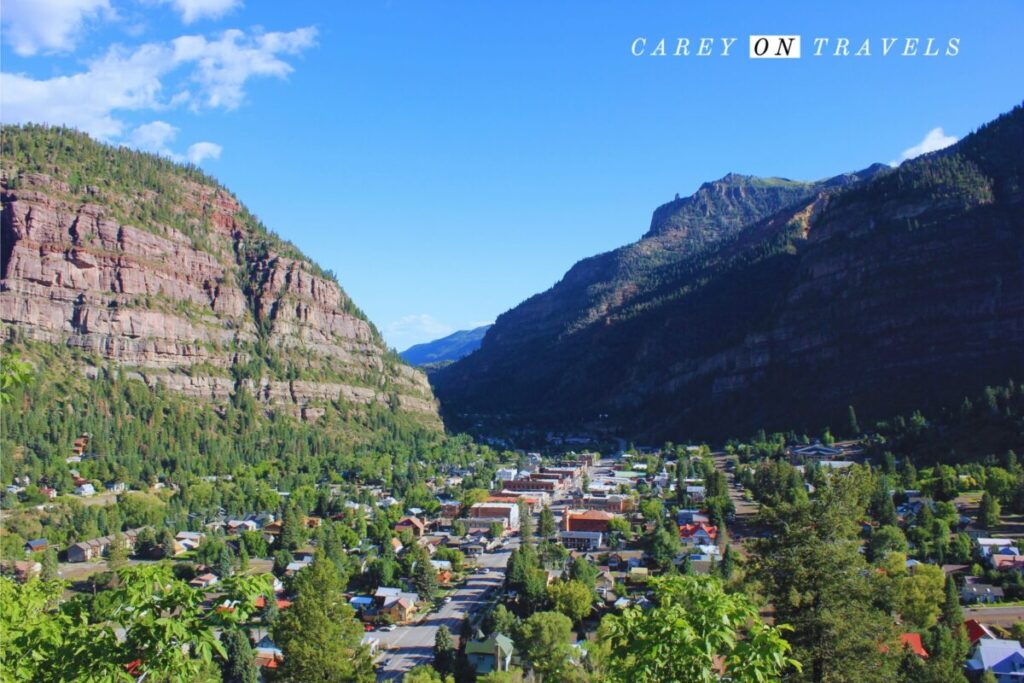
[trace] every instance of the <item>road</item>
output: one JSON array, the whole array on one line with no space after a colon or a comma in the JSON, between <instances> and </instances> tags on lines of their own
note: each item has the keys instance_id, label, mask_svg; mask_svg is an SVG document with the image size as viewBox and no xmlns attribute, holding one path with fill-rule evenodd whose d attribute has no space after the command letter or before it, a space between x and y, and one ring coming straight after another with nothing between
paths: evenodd
<instances>
[{"instance_id":1,"label":"road","mask_svg":"<svg viewBox=\"0 0 1024 683\"><path fill-rule=\"evenodd\" d=\"M1024 607L1018 605L1016 606L989 606L964 608L964 619L974 619L982 623L1008 627L1018 622L1024 621Z\"/></svg>"},{"instance_id":2,"label":"road","mask_svg":"<svg viewBox=\"0 0 1024 683\"><path fill-rule=\"evenodd\" d=\"M377 677L378 681L400 680L405 672L418 665L428 664L432 661L434 640L439 626L446 625L454 636L458 637L461 631L461 622L466 615L487 602L487 592L497 590L504 583L505 571L511 549L518 545L518 539L512 539L506 548L490 553L485 553L477 558L477 566L488 569L486 573L471 575L465 584L452 593L452 600L417 624L401 626L390 632L376 631L369 634L378 639L382 650L381 665Z\"/></svg>"}]
</instances>

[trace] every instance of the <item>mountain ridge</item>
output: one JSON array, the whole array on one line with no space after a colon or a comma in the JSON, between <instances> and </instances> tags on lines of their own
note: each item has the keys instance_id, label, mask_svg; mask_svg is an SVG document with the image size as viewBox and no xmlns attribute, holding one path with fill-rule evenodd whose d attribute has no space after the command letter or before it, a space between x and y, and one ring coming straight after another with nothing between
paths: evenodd
<instances>
[{"instance_id":1,"label":"mountain ridge","mask_svg":"<svg viewBox=\"0 0 1024 683\"><path fill-rule=\"evenodd\" d=\"M957 401L981 383L1000 384L1023 368L1012 350L1024 340L1021 322L1020 170L1022 115L1019 107L949 148L890 169L879 165L810 186L781 180L783 210L766 201L757 219L746 223L702 216L700 209L722 201L727 217L757 215L757 193L777 183L764 183L752 194L744 176L727 176L738 188L723 190L721 179L698 189L703 198L674 200L656 210L648 234L637 243L578 262L558 284L500 316L476 353L431 376L446 415L467 425L489 415L510 415L511 426L536 425L551 429L558 422L650 439L732 435L761 427L833 424L852 402L867 415L881 416L940 397ZM882 380L881 369L902 374L901 396ZM938 273L962 285L963 293L936 280ZM954 261L957 253L973 259L974 271ZM979 333L992 340L986 349L971 341ZM839 304L852 306L847 320L836 316ZM723 226L707 241L705 225ZM877 329L875 338L865 338L860 329ZM866 314L873 309L883 318L879 324ZM843 372L838 359L851 362L849 374ZM674 221L666 207L682 211Z\"/></svg>"},{"instance_id":2,"label":"mountain ridge","mask_svg":"<svg viewBox=\"0 0 1024 683\"><path fill-rule=\"evenodd\" d=\"M414 366L421 366L455 361L476 350L486 332L492 325L488 324L468 330L461 330L431 341L414 345L399 353L404 360Z\"/></svg>"}]
</instances>

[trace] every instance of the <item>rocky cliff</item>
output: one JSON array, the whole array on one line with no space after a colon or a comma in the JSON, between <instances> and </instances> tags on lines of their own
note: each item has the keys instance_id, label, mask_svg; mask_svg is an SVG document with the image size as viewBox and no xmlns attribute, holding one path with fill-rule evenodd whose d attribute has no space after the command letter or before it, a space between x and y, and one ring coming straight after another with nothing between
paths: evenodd
<instances>
[{"instance_id":1,"label":"rocky cliff","mask_svg":"<svg viewBox=\"0 0 1024 683\"><path fill-rule=\"evenodd\" d=\"M635 438L654 440L744 435L760 427L815 429L842 421L850 404L866 419L951 401L1024 372L1024 216L1021 167L1024 154L1024 113L1019 107L948 150L909 162L894 171L877 166L816 184L729 175L655 211L649 232L636 244L579 262L558 284L499 317L478 351L432 377L446 413L468 425L491 419L515 427L603 429Z\"/></svg>"},{"instance_id":2,"label":"rocky cliff","mask_svg":"<svg viewBox=\"0 0 1024 683\"><path fill-rule=\"evenodd\" d=\"M283 412L312 421L337 406L388 405L423 424L439 428L436 405L424 375L401 362L334 280L290 245L265 229L227 190L199 172L152 156L103 146L77 133L60 128L3 128L0 318L7 341L57 344L73 348L80 363L73 371L93 376L116 367L152 387L159 385L203 400L225 401L238 391L250 394L268 413Z\"/></svg>"}]
</instances>

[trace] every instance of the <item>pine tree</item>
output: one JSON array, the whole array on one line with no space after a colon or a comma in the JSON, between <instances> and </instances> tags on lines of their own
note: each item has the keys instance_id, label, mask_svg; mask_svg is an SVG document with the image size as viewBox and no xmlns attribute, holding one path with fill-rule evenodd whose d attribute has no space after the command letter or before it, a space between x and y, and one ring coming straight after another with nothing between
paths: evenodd
<instances>
[{"instance_id":1,"label":"pine tree","mask_svg":"<svg viewBox=\"0 0 1024 683\"><path fill-rule=\"evenodd\" d=\"M433 666L442 676L453 673L455 661L455 651L453 638L447 626L441 625L436 632L433 653L434 657Z\"/></svg>"},{"instance_id":2,"label":"pine tree","mask_svg":"<svg viewBox=\"0 0 1024 683\"><path fill-rule=\"evenodd\" d=\"M44 581L58 580L59 576L58 569L58 557L56 548L48 548L43 555L41 562L41 569L40 578Z\"/></svg>"},{"instance_id":3,"label":"pine tree","mask_svg":"<svg viewBox=\"0 0 1024 683\"><path fill-rule=\"evenodd\" d=\"M946 576L945 587L945 596L942 608L942 621L948 628L953 629L959 628L963 621L963 614L956 585L952 575Z\"/></svg>"},{"instance_id":4,"label":"pine tree","mask_svg":"<svg viewBox=\"0 0 1024 683\"><path fill-rule=\"evenodd\" d=\"M533 520L529 507L524 501L520 500L518 504L520 524L520 535L522 543L531 543L533 534Z\"/></svg>"},{"instance_id":5,"label":"pine tree","mask_svg":"<svg viewBox=\"0 0 1024 683\"><path fill-rule=\"evenodd\" d=\"M854 407L851 404L848 408L848 433L851 438L857 437L861 434L861 430Z\"/></svg>"},{"instance_id":6,"label":"pine tree","mask_svg":"<svg viewBox=\"0 0 1024 683\"><path fill-rule=\"evenodd\" d=\"M731 550L731 546L726 546L721 561L718 568L722 579L726 582L731 580L734 569L734 558Z\"/></svg>"},{"instance_id":7,"label":"pine tree","mask_svg":"<svg viewBox=\"0 0 1024 683\"><path fill-rule=\"evenodd\" d=\"M222 679L224 683L257 683L259 677L254 658L254 653L247 637L239 629L229 628L222 632L221 641L225 650L225 657L221 664Z\"/></svg>"},{"instance_id":8,"label":"pine tree","mask_svg":"<svg viewBox=\"0 0 1024 683\"><path fill-rule=\"evenodd\" d=\"M538 527L539 536L544 540L548 540L554 537L557 532L556 526L553 514L549 506L545 505L541 511L539 516Z\"/></svg>"},{"instance_id":9,"label":"pine tree","mask_svg":"<svg viewBox=\"0 0 1024 683\"><path fill-rule=\"evenodd\" d=\"M412 571L411 581L421 599L426 600L432 600L437 589L437 575L432 564L431 564L429 555L426 550L420 549L421 552L418 553Z\"/></svg>"},{"instance_id":10,"label":"pine tree","mask_svg":"<svg viewBox=\"0 0 1024 683\"><path fill-rule=\"evenodd\" d=\"M987 530L993 529L999 525L1001 512L999 503L989 492L985 492L982 497L978 515L978 522L981 527Z\"/></svg>"},{"instance_id":11,"label":"pine tree","mask_svg":"<svg viewBox=\"0 0 1024 683\"><path fill-rule=\"evenodd\" d=\"M166 527L161 531L159 545L160 543L162 557L166 559L174 558L175 552L175 535L171 529Z\"/></svg>"}]
</instances>

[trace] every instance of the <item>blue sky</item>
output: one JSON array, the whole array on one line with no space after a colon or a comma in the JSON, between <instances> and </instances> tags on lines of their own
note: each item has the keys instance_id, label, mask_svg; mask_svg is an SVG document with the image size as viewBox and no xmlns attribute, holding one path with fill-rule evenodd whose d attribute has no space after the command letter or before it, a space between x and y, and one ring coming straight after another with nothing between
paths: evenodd
<instances>
[{"instance_id":1,"label":"blue sky","mask_svg":"<svg viewBox=\"0 0 1024 683\"><path fill-rule=\"evenodd\" d=\"M233 0L4 0L0 116L5 122L42 121L72 125L105 140L195 161L233 190L265 223L336 274L345 288L398 348L487 321L555 282L577 259L633 241L645 232L654 207L730 171L811 179L898 159L909 148L945 144L1022 101L1024 3L996 2L822 2L475 2L404 0L353 2L264 2ZM632 57L631 42L664 38L738 37L731 57ZM753 33L801 34L805 40L803 60L758 61L746 58L746 36ZM961 38L957 57L880 57L882 37ZM808 58L810 37L872 39L872 58Z\"/></svg>"}]
</instances>

